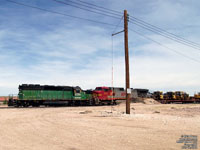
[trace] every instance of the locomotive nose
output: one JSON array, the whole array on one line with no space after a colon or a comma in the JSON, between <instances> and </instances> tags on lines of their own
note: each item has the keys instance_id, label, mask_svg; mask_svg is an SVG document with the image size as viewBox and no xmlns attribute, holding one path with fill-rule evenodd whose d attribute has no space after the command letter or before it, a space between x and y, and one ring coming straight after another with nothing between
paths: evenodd
<instances>
[{"instance_id":1,"label":"locomotive nose","mask_svg":"<svg viewBox=\"0 0 200 150\"><path fill-rule=\"evenodd\" d=\"M93 95L96 96L102 96L102 95L101 91L93 91Z\"/></svg>"},{"instance_id":2,"label":"locomotive nose","mask_svg":"<svg viewBox=\"0 0 200 150\"><path fill-rule=\"evenodd\" d=\"M101 93L101 91L93 91L93 94L97 94Z\"/></svg>"}]
</instances>

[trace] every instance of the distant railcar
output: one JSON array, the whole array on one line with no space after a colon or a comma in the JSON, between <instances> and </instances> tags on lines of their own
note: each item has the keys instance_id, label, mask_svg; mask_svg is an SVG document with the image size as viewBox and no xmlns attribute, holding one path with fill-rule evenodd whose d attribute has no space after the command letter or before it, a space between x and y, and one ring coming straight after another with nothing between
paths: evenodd
<instances>
[{"instance_id":1,"label":"distant railcar","mask_svg":"<svg viewBox=\"0 0 200 150\"><path fill-rule=\"evenodd\" d=\"M162 91L156 91L153 93L153 97L155 100L159 100L160 101L164 99L164 96Z\"/></svg>"},{"instance_id":2,"label":"distant railcar","mask_svg":"<svg viewBox=\"0 0 200 150\"><path fill-rule=\"evenodd\" d=\"M164 99L162 100L160 100L160 102L165 104L170 103L200 103L200 97L198 98L197 94L193 96L188 96L190 95L185 92L181 91L177 91L175 92L166 92L164 95Z\"/></svg>"},{"instance_id":3,"label":"distant railcar","mask_svg":"<svg viewBox=\"0 0 200 150\"><path fill-rule=\"evenodd\" d=\"M194 98L198 100L200 100L200 92L196 94L194 94Z\"/></svg>"}]
</instances>

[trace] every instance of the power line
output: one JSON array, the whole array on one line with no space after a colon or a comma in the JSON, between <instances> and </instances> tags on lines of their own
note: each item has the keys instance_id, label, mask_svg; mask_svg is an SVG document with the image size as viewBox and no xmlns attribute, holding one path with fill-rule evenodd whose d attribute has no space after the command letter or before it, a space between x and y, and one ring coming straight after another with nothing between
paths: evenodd
<instances>
[{"instance_id":1,"label":"power line","mask_svg":"<svg viewBox=\"0 0 200 150\"><path fill-rule=\"evenodd\" d=\"M192 44L192 43L178 38L170 35L171 34L167 34L157 29L153 28L150 26L150 27L142 23L136 22L138 21L132 21L131 19L130 23L134 24L141 27L151 31L155 33L165 37L169 39L173 40L177 42L185 45L190 46L195 49L200 50L200 46L196 45L197 44Z\"/></svg>"},{"instance_id":2,"label":"power line","mask_svg":"<svg viewBox=\"0 0 200 150\"><path fill-rule=\"evenodd\" d=\"M131 20L134 19L134 22L136 25L135 21L136 22L140 25L140 28L142 25L144 29L144 26L147 30L147 28L153 32L161 35L165 37L175 41L177 42L193 48L199 50L200 50L200 44L193 42L179 36L169 32L165 30L155 26L156 25L153 25L142 20L132 16L130 16ZM75 0L85 4L96 7L97 8L103 9L105 11L109 11L116 14L117 12L117 14L121 14L121 12L114 10L99 6L97 6L97 5L82 1L83 0ZM72 0L68 0L66 1L70 1Z\"/></svg>"},{"instance_id":3,"label":"power line","mask_svg":"<svg viewBox=\"0 0 200 150\"><path fill-rule=\"evenodd\" d=\"M116 26L112 33L113 34L119 26L120 25L122 20L124 16L122 16L119 22Z\"/></svg>"},{"instance_id":4,"label":"power line","mask_svg":"<svg viewBox=\"0 0 200 150\"><path fill-rule=\"evenodd\" d=\"M97 12L87 9L77 6L78 5L83 6L89 8L102 11L102 10L94 8L94 7L89 6L85 5L75 2L74 2L70 0L66 0L64 1L71 2L69 3L65 3L65 2L57 0L52 0L54 1L62 4L71 6L77 8L85 10L91 12L103 15L107 16L112 17L119 19L120 19L119 23L116 25L116 27L112 33L117 29L121 22L122 18L123 20L123 16L122 15L121 19L119 18L118 18L119 16L120 15L116 14L113 15L117 15L118 17L117 17L105 14L106 13L101 13ZM78 4L76 5L72 5L72 4ZM89 4L88 2L87 4ZM112 14L114 13L110 13ZM71 3L73 3L71 4L70 3Z\"/></svg>"},{"instance_id":5,"label":"power line","mask_svg":"<svg viewBox=\"0 0 200 150\"><path fill-rule=\"evenodd\" d=\"M114 46L113 35L111 37L111 42L112 40L111 48L112 60L112 64L111 71L112 69L111 73L112 71L112 76L111 80L112 78L111 85L113 89L114 85ZM114 33L119 26L121 22L124 17L125 16L122 16L119 22L116 26L112 33ZM112 95L112 100L113 98L113 93Z\"/></svg>"},{"instance_id":6,"label":"power line","mask_svg":"<svg viewBox=\"0 0 200 150\"><path fill-rule=\"evenodd\" d=\"M102 24L111 26L115 26L116 28L116 25L103 22L93 20L79 17L66 14L55 11L49 10L42 8L34 6L29 5L22 3L17 2L10 0L5 0L11 3L15 3L15 4L31 8L37 9L39 10L48 12L64 16L78 19L85 20L91 22ZM145 36L138 32L129 28L132 31L140 35L141 36L145 37L145 38L154 42L176 53L185 57L189 59L197 62L200 63L200 61L193 58L185 55L179 52L164 45L150 38Z\"/></svg>"},{"instance_id":7,"label":"power line","mask_svg":"<svg viewBox=\"0 0 200 150\"><path fill-rule=\"evenodd\" d=\"M90 22L102 24L112 26L116 26L116 25L108 23L98 21L90 19L84 18L79 17L66 14L55 11L50 10L34 6L29 5L22 3L17 2L10 0L5 0L11 3L15 3L15 4L31 8L38 9L39 10L48 12L60 15L67 17L75 18L78 19L85 20Z\"/></svg>"},{"instance_id":8,"label":"power line","mask_svg":"<svg viewBox=\"0 0 200 150\"><path fill-rule=\"evenodd\" d=\"M75 0L80 2L86 4L93 6L97 8L99 8L112 12L116 13L120 15L124 14L120 12L115 10L110 9L100 6L98 6L94 4L82 1L83 0Z\"/></svg>"},{"instance_id":9,"label":"power line","mask_svg":"<svg viewBox=\"0 0 200 150\"><path fill-rule=\"evenodd\" d=\"M161 43L150 38L142 34L137 31L134 30L130 28L128 29L135 33L141 36L142 36L142 37L154 42L155 43L156 43L161 46L165 48L178 54L186 58L196 62L199 63L200 63L200 61L192 57L190 57L173 49L168 47L163 44L161 44Z\"/></svg>"},{"instance_id":10,"label":"power line","mask_svg":"<svg viewBox=\"0 0 200 150\"><path fill-rule=\"evenodd\" d=\"M71 6L77 8L85 10L91 12L103 15L116 18L118 19L120 19L119 23L116 25L116 27L113 32L117 29L121 22L122 18L123 20L123 16L122 15L121 19L119 18L117 18L120 16L117 14L113 14L116 15L119 16L118 17L117 17L105 14L106 13L101 13L97 12L87 9L77 6L77 5L81 5L81 6L93 9L103 11L101 9L97 9L93 7L85 5L75 2L74 2L70 0L64 0L66 1L74 4L78 4L76 5L72 5L68 3L66 3L62 1L56 0L52 0L54 1L62 4ZM114 13L110 13L112 14Z\"/></svg>"},{"instance_id":11,"label":"power line","mask_svg":"<svg viewBox=\"0 0 200 150\"><path fill-rule=\"evenodd\" d=\"M178 39L174 39L173 37L167 35L157 31L144 25L140 24L139 24L136 22L131 21L129 22L143 28L153 32L167 38L182 44L190 47L197 50L200 50L200 47L187 43Z\"/></svg>"},{"instance_id":12,"label":"power line","mask_svg":"<svg viewBox=\"0 0 200 150\"><path fill-rule=\"evenodd\" d=\"M94 11L86 8L83 8L79 6L68 3L62 2L63 1L54 0L54 1L62 4L71 6L77 8L87 11L91 12L102 15L114 18L119 19L121 18L114 16L103 13Z\"/></svg>"},{"instance_id":13,"label":"power line","mask_svg":"<svg viewBox=\"0 0 200 150\"><path fill-rule=\"evenodd\" d=\"M142 20L132 16L129 17L135 19L133 20L149 26L159 31L170 35L174 37L175 38L182 39L183 41L187 41L189 43L193 44L197 46L200 46L200 44L196 43L186 39L174 34L167 31L156 26L146 22Z\"/></svg>"},{"instance_id":14,"label":"power line","mask_svg":"<svg viewBox=\"0 0 200 150\"><path fill-rule=\"evenodd\" d=\"M78 5L92 9L102 12L103 10L103 12L117 16L117 17L122 15L122 13L118 14L120 13L115 13L111 11L110 10L105 8L106 9L99 8L95 6L92 5L92 6L88 3L87 2L83 3L84 2L75 2L71 0L65 0L66 2L70 2L74 4ZM88 4L84 4L86 3L87 3Z\"/></svg>"}]
</instances>

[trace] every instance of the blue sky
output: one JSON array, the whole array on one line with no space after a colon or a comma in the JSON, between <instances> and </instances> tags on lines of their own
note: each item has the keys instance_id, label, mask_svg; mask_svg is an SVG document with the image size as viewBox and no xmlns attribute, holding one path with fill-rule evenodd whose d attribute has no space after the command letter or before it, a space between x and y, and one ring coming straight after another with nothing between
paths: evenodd
<instances>
[{"instance_id":1,"label":"blue sky","mask_svg":"<svg viewBox=\"0 0 200 150\"><path fill-rule=\"evenodd\" d=\"M18 85L23 83L59 85L80 86L84 89L90 89L99 86L111 86L111 75L112 57L111 53L112 49L111 34L115 27L90 22L47 12L14 4L5 0L1 0L0 3L0 66L0 95L16 94L18 90ZM181 90L186 91L192 95L195 92L200 91L200 63L190 60L136 34L129 30L130 71L131 88L147 88L151 90ZM91 0L84 1L122 12L126 8L129 14L189 40L200 43L200 33L199 29L200 25L200 16L199 9L200 1L194 0L164 0L101 0L97 1ZM26 4L62 13L90 19L117 25L120 20L92 13L65 5L56 2L52 0L20 0L20 2ZM124 50L123 33L114 37L114 86L125 87L124 64ZM148 37L161 43L166 46L195 59L199 60L200 56L200 51L196 50L173 41L131 24L129 24L129 28L137 31ZM123 27L119 27L116 31L121 31ZM120 26L124 26L122 21Z\"/></svg>"}]
</instances>

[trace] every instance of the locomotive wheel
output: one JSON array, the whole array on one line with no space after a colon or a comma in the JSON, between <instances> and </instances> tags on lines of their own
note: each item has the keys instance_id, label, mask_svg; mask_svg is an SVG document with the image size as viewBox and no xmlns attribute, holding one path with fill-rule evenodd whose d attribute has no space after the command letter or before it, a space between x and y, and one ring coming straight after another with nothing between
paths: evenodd
<instances>
[{"instance_id":1,"label":"locomotive wheel","mask_svg":"<svg viewBox=\"0 0 200 150\"><path fill-rule=\"evenodd\" d=\"M34 103L33 102L32 107L38 107L41 106L37 103Z\"/></svg>"},{"instance_id":2,"label":"locomotive wheel","mask_svg":"<svg viewBox=\"0 0 200 150\"><path fill-rule=\"evenodd\" d=\"M28 107L28 105L27 104L23 104L23 107Z\"/></svg>"},{"instance_id":3,"label":"locomotive wheel","mask_svg":"<svg viewBox=\"0 0 200 150\"><path fill-rule=\"evenodd\" d=\"M92 102L93 100L92 105L100 105L100 102L98 98L96 98L92 100Z\"/></svg>"},{"instance_id":4,"label":"locomotive wheel","mask_svg":"<svg viewBox=\"0 0 200 150\"><path fill-rule=\"evenodd\" d=\"M102 106L102 102L100 100L98 104L100 106Z\"/></svg>"},{"instance_id":5,"label":"locomotive wheel","mask_svg":"<svg viewBox=\"0 0 200 150\"><path fill-rule=\"evenodd\" d=\"M29 102L24 102L23 105L23 107L29 107Z\"/></svg>"}]
</instances>

